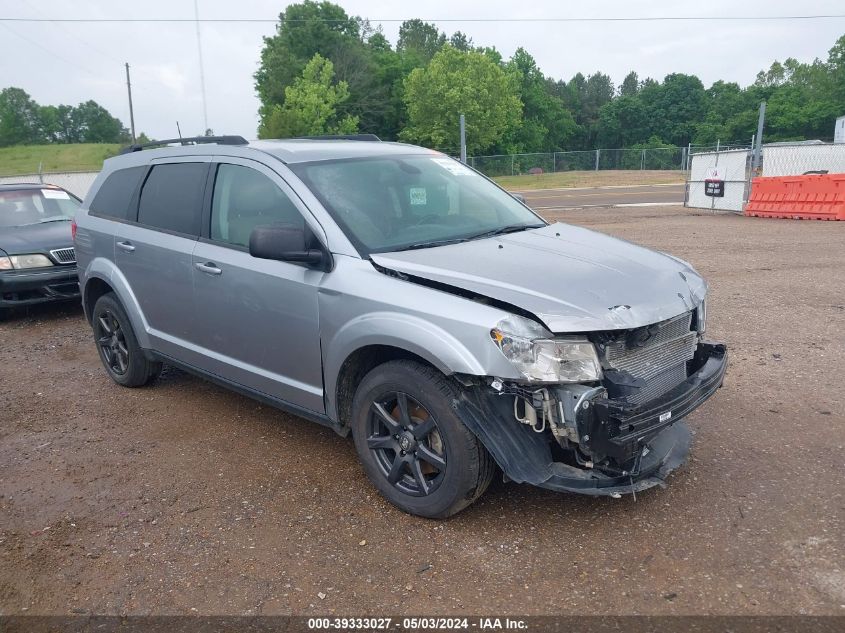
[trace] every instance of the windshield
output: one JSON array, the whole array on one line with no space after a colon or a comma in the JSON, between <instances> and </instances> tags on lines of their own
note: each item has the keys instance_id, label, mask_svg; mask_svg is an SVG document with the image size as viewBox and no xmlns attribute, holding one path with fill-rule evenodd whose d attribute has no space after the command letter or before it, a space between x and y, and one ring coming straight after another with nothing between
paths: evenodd
<instances>
[{"instance_id":1,"label":"windshield","mask_svg":"<svg viewBox=\"0 0 845 633\"><path fill-rule=\"evenodd\" d=\"M13 227L57 221L68 221L72 220L76 211L80 205L80 201L63 190L46 188L42 189L25 189L0 191L0 227Z\"/></svg>"},{"instance_id":2,"label":"windshield","mask_svg":"<svg viewBox=\"0 0 845 633\"><path fill-rule=\"evenodd\" d=\"M456 160L440 155L423 156L413 155L325 161L290 165L291 169L308 185L362 254L428 247L543 226L545 222L523 205L486 179Z\"/></svg>"}]
</instances>

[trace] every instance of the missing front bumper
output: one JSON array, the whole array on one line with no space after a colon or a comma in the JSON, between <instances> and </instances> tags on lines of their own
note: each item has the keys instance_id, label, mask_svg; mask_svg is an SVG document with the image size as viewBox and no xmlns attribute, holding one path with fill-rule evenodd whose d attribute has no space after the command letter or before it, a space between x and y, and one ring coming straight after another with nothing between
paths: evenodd
<instances>
[{"instance_id":1,"label":"missing front bumper","mask_svg":"<svg viewBox=\"0 0 845 633\"><path fill-rule=\"evenodd\" d=\"M690 431L681 420L711 396L721 385L727 364L727 354L724 344L702 343L697 350L693 372L686 381L659 398L640 405L631 405L622 401L599 398L592 399L590 408L580 410L578 421L579 436L588 438L580 447L591 454L594 467L588 468L556 459L555 441L546 434L536 433L526 426L514 423L511 398L499 396L482 387L465 390L464 397L453 404L465 423L482 441L509 479L555 490L594 495L615 495L640 491L663 483L666 477L686 461L691 441Z\"/></svg>"}]
</instances>

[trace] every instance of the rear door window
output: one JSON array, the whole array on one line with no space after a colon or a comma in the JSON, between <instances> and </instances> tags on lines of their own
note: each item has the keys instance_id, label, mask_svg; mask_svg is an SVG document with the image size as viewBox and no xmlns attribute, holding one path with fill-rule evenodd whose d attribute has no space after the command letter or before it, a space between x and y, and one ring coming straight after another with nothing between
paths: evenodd
<instances>
[{"instance_id":1,"label":"rear door window","mask_svg":"<svg viewBox=\"0 0 845 633\"><path fill-rule=\"evenodd\" d=\"M129 214L130 201L137 187L147 168L146 166L139 166L115 171L109 175L99 189L90 205L90 211L96 215L125 220L130 219Z\"/></svg>"},{"instance_id":2,"label":"rear door window","mask_svg":"<svg viewBox=\"0 0 845 633\"><path fill-rule=\"evenodd\" d=\"M138 213L138 222L148 227L191 236L199 236L201 227L202 205L204 190L209 163L186 163L158 164L153 167L142 188Z\"/></svg>"}]
</instances>

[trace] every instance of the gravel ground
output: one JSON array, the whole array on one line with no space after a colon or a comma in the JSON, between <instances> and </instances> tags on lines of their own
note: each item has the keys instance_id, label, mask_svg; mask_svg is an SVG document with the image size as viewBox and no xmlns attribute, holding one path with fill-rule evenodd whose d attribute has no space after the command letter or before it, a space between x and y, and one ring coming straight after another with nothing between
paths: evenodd
<instances>
[{"instance_id":1,"label":"gravel ground","mask_svg":"<svg viewBox=\"0 0 845 633\"><path fill-rule=\"evenodd\" d=\"M845 443L845 224L756 219L664 208L566 212L553 216L670 252L692 262L712 283L708 324L711 337L728 342L732 361L724 388L688 419L696 437L691 461L669 479L669 487L619 499L578 497L497 481L479 502L450 521L436 522L407 516L380 499L356 462L352 443L327 430L173 370L153 387L130 391L112 384L101 369L87 324L75 305L33 309L0 325L0 610L4 614L420 614L844 614L845 606L845 514L843 450Z\"/></svg>"}]
</instances>

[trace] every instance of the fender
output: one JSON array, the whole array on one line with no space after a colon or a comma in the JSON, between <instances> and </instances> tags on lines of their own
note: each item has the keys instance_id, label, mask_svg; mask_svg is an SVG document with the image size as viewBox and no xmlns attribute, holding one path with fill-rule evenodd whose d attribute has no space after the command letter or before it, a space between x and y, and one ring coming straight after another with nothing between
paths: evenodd
<instances>
[{"instance_id":1,"label":"fender","mask_svg":"<svg viewBox=\"0 0 845 633\"><path fill-rule=\"evenodd\" d=\"M412 315L395 312L376 312L359 316L345 324L331 339L323 341L324 359L324 376L328 377L325 386L328 416L337 421L338 416L336 404L337 377L345 360L356 351L369 345L385 345L402 349L421 357L447 375L458 373L477 375L486 375L484 364L464 345L452 335L428 321Z\"/></svg>"},{"instance_id":2,"label":"fender","mask_svg":"<svg viewBox=\"0 0 845 633\"><path fill-rule=\"evenodd\" d=\"M87 299L90 281L95 278L99 279L107 283L115 292L129 319L140 348L151 349L149 337L149 327L139 303L128 282L119 269L108 259L101 257L96 257L90 261L84 272L85 285L82 289L83 301L87 303Z\"/></svg>"}]
</instances>

